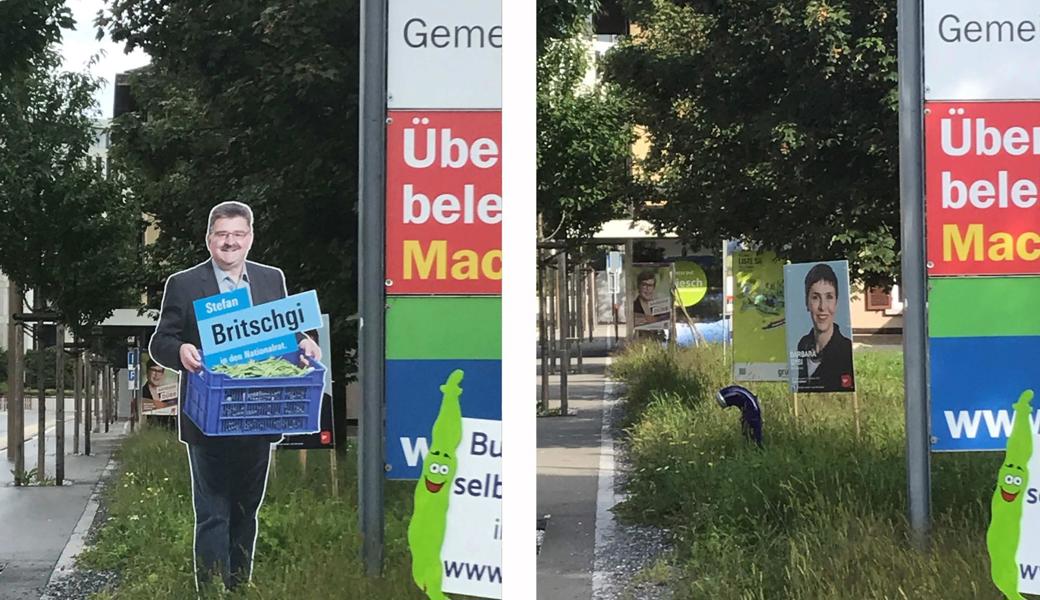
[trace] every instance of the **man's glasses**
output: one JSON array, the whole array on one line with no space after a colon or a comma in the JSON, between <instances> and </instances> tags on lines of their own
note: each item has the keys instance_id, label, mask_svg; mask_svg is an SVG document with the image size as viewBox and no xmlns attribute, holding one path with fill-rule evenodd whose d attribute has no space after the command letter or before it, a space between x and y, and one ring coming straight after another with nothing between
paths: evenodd
<instances>
[{"instance_id":1,"label":"man's glasses","mask_svg":"<svg viewBox=\"0 0 1040 600\"><path fill-rule=\"evenodd\" d=\"M214 239L225 240L232 238L238 241L242 240L249 235L250 231L216 231L211 233L211 235Z\"/></svg>"}]
</instances>

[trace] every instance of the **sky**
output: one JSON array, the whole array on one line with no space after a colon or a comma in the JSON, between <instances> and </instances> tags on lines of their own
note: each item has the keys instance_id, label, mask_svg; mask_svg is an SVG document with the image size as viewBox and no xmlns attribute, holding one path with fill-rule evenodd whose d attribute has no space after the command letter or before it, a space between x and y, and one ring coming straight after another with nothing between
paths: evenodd
<instances>
[{"instance_id":1,"label":"sky","mask_svg":"<svg viewBox=\"0 0 1040 600\"><path fill-rule=\"evenodd\" d=\"M113 86L115 74L147 64L149 60L148 56L139 49L128 55L123 53L123 44L113 42L107 36L101 41L95 40L96 30L93 21L98 11L104 8L104 0L66 0L66 5L70 7L77 22L75 31L63 30L62 54L64 61L63 66L68 71L86 71L91 56L101 51L106 54L89 70L95 75L103 78L105 82L96 95L103 119L112 117L113 99Z\"/></svg>"}]
</instances>

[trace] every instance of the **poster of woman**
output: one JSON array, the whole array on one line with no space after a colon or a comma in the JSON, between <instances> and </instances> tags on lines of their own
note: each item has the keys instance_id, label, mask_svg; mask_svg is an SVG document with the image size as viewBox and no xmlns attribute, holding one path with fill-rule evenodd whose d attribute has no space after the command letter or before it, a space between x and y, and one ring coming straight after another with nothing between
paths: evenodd
<instances>
[{"instance_id":1,"label":"poster of woman","mask_svg":"<svg viewBox=\"0 0 1040 600\"><path fill-rule=\"evenodd\" d=\"M668 330L672 316L672 281L670 264L644 263L634 263L627 279L628 284L627 297L632 299L629 305L631 312L631 323L630 332L633 337L664 337L664 332Z\"/></svg>"},{"instance_id":2,"label":"poster of woman","mask_svg":"<svg viewBox=\"0 0 1040 600\"><path fill-rule=\"evenodd\" d=\"M847 260L784 265L786 338L789 361L789 378L791 390L795 392L855 392L851 318L849 300L849 281Z\"/></svg>"}]
</instances>

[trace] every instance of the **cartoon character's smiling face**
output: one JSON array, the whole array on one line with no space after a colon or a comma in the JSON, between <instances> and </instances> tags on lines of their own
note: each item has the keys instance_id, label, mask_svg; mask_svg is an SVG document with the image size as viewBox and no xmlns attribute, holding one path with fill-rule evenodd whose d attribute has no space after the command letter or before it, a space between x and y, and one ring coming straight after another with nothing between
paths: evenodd
<instances>
[{"instance_id":1,"label":"cartoon character's smiling face","mask_svg":"<svg viewBox=\"0 0 1040 600\"><path fill-rule=\"evenodd\" d=\"M428 453L424 464L423 473L424 483L427 491L433 494L441 492L445 485L452 480L456 470L456 458L444 450L434 449Z\"/></svg>"},{"instance_id":2,"label":"cartoon character's smiling face","mask_svg":"<svg viewBox=\"0 0 1040 600\"><path fill-rule=\"evenodd\" d=\"M1023 489L1026 474L1024 468L1015 464L1007 463L1001 469L998 476L998 488L1003 500L1010 503L1015 501L1018 497Z\"/></svg>"}]
</instances>

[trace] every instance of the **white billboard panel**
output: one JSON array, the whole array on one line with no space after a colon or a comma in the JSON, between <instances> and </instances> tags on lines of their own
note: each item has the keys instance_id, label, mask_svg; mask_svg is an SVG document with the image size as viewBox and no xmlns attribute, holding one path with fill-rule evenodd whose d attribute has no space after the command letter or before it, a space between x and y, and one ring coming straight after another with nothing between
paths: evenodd
<instances>
[{"instance_id":1,"label":"white billboard panel","mask_svg":"<svg viewBox=\"0 0 1040 600\"><path fill-rule=\"evenodd\" d=\"M502 35L500 0L454 0L435 2L427 0L389 0L388 24L387 105L389 110L412 109L501 109L501 57Z\"/></svg>"},{"instance_id":2,"label":"white billboard panel","mask_svg":"<svg viewBox=\"0 0 1040 600\"><path fill-rule=\"evenodd\" d=\"M1040 4L1035 0L1003 0L999 2L979 2L975 0L925 0L924 5L924 71L926 100L1040 100L1040 77L1036 77L1036 65L1040 55Z\"/></svg>"},{"instance_id":3,"label":"white billboard panel","mask_svg":"<svg viewBox=\"0 0 1040 600\"><path fill-rule=\"evenodd\" d=\"M502 434L501 421L463 418L463 440L458 450L458 468L452 490L452 496L447 517L447 530L441 553L444 569L443 592L495 599L502 599L502 525L502 483L501 468Z\"/></svg>"}]
</instances>

